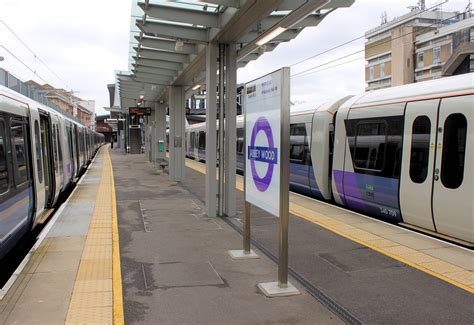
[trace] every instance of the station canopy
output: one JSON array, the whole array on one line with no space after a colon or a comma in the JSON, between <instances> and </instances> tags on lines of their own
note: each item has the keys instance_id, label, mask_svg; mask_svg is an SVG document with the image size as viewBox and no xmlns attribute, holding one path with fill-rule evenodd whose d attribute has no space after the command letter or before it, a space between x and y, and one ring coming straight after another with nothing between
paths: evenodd
<instances>
[{"instance_id":1,"label":"station canopy","mask_svg":"<svg viewBox=\"0 0 474 325\"><path fill-rule=\"evenodd\" d=\"M330 13L338 8L351 6L355 0L283 0L278 1L270 0L261 1L255 0L175 1L160 1L156 0L138 1L134 0L132 7L132 15L130 33L129 72L118 72L116 76L122 110L134 106L142 99L146 102L166 100L169 85L184 86L188 94L199 89L205 89L206 53L206 46L209 42L237 44L237 68L244 67L248 62L258 59L263 53L273 51L280 42L286 42L295 38L305 27L316 26Z\"/></svg>"}]
</instances>

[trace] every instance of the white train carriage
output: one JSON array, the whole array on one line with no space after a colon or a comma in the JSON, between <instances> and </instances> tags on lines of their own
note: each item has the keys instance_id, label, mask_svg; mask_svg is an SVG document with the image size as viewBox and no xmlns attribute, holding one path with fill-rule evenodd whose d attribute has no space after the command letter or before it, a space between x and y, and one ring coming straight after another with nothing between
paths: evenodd
<instances>
[{"instance_id":1,"label":"white train carriage","mask_svg":"<svg viewBox=\"0 0 474 325\"><path fill-rule=\"evenodd\" d=\"M459 76L370 92L347 101L337 112L332 185L335 201L356 210L394 221L421 228L474 244L473 175L474 140L473 135L474 101L474 83L473 74Z\"/></svg>"},{"instance_id":2,"label":"white train carriage","mask_svg":"<svg viewBox=\"0 0 474 325\"><path fill-rule=\"evenodd\" d=\"M55 206L60 196L73 181L84 169L94 153L103 141L103 136L96 133L82 125L48 107L5 87L0 86L0 259L16 244L21 237L50 215L46 210Z\"/></svg>"},{"instance_id":3,"label":"white train carriage","mask_svg":"<svg viewBox=\"0 0 474 325\"><path fill-rule=\"evenodd\" d=\"M326 103L310 111L291 113L290 132L290 186L293 191L335 203L366 214L426 231L444 235L468 245L474 244L473 178L472 171L473 162L474 73L437 80L380 90L353 97L349 96L335 101ZM201 161L205 160L206 127L204 122L187 127L187 156ZM243 116L237 117L237 170L242 173L244 146Z\"/></svg>"}]
</instances>

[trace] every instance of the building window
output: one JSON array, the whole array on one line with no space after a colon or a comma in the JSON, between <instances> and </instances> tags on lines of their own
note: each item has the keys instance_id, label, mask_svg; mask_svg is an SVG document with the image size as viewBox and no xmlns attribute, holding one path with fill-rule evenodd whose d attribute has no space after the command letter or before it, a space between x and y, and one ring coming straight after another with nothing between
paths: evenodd
<instances>
[{"instance_id":1,"label":"building window","mask_svg":"<svg viewBox=\"0 0 474 325\"><path fill-rule=\"evenodd\" d=\"M369 80L373 80L374 78L374 66L370 66L372 67L369 67Z\"/></svg>"},{"instance_id":2,"label":"building window","mask_svg":"<svg viewBox=\"0 0 474 325\"><path fill-rule=\"evenodd\" d=\"M456 189L462 184L463 180L466 147L467 127L467 118L462 114L456 113L448 116L445 122L444 129L441 174L441 180L444 186L451 189Z\"/></svg>"},{"instance_id":3,"label":"building window","mask_svg":"<svg viewBox=\"0 0 474 325\"><path fill-rule=\"evenodd\" d=\"M417 67L419 68L423 68L424 66L424 52L420 52L419 54L418 52L417 59Z\"/></svg>"},{"instance_id":4,"label":"building window","mask_svg":"<svg viewBox=\"0 0 474 325\"><path fill-rule=\"evenodd\" d=\"M385 76L385 65L386 64L382 63L380 65L380 78L386 77Z\"/></svg>"},{"instance_id":5,"label":"building window","mask_svg":"<svg viewBox=\"0 0 474 325\"><path fill-rule=\"evenodd\" d=\"M439 64L441 63L440 54L440 47L436 47L434 48L433 49L433 64Z\"/></svg>"}]
</instances>

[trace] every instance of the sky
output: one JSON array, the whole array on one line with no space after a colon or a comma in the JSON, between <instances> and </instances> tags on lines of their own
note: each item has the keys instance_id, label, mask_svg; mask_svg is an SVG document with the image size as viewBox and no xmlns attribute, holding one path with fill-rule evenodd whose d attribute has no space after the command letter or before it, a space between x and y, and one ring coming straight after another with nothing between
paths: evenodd
<instances>
[{"instance_id":1,"label":"sky","mask_svg":"<svg viewBox=\"0 0 474 325\"><path fill-rule=\"evenodd\" d=\"M58 88L72 89L82 99L96 100L96 114L107 113L101 108L110 106L107 84L114 83L114 70L127 70L131 6L131 0L0 0L0 56L5 57L0 63L0 68L4 68L22 80L32 79L40 83L49 83ZM408 6L416 5L418 0L356 0L351 7L337 10L326 17L318 26L307 28L292 41L280 44L273 52L266 53L257 60L238 70L237 78L239 83L244 83L285 66L291 66L292 75L364 48L363 39L300 64L295 63L338 45L364 35L367 30L379 26L382 12L386 12L389 20L409 12ZM291 100L302 105L311 105L330 99L363 92L365 87L363 51L338 63L324 66L325 70L298 77L291 77ZM463 11L469 0L450 0L441 6L442 10ZM32 50L33 54L14 36L7 26ZM430 7L441 1L427 1L426 6ZM339 64L347 61L353 61L346 64Z\"/></svg>"}]
</instances>

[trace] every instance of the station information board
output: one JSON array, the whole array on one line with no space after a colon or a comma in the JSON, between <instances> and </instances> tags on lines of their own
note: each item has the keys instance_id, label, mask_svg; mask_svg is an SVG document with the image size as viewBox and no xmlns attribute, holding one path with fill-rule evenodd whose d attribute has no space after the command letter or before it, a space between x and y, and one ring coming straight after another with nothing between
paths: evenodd
<instances>
[{"instance_id":1,"label":"station information board","mask_svg":"<svg viewBox=\"0 0 474 325\"><path fill-rule=\"evenodd\" d=\"M278 217L280 216L280 206L281 164L282 160L281 151L282 146L281 137L282 117L289 116L289 102L288 93L283 89L289 82L283 79L289 78L289 69L285 68L262 77L246 84L244 92L245 108L246 151L245 172L245 197L246 201Z\"/></svg>"},{"instance_id":2,"label":"station information board","mask_svg":"<svg viewBox=\"0 0 474 325\"><path fill-rule=\"evenodd\" d=\"M132 115L142 116L147 115L151 115L151 107L129 107L129 114Z\"/></svg>"}]
</instances>

